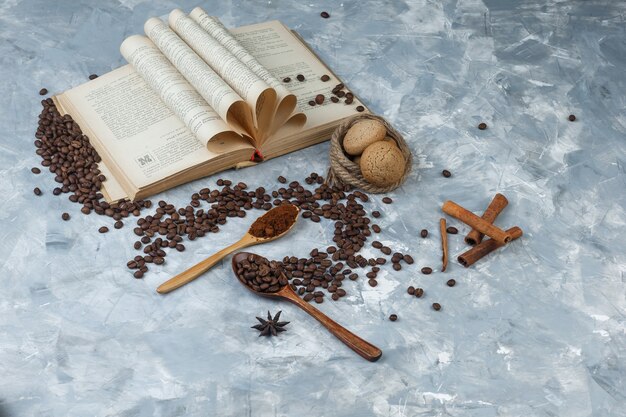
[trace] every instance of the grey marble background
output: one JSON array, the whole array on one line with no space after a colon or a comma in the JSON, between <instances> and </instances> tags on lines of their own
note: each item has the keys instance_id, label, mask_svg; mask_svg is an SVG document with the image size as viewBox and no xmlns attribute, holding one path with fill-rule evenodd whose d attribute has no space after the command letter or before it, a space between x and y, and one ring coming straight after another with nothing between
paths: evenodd
<instances>
[{"instance_id":1,"label":"grey marble background","mask_svg":"<svg viewBox=\"0 0 626 417\"><path fill-rule=\"evenodd\" d=\"M298 31L375 112L387 117L408 139L419 163L405 186L391 194L397 203L387 207L374 197L367 207L383 211L381 241L413 254L417 263L399 273L382 272L379 287L369 288L363 279L345 284L350 296L337 303L326 302L319 308L385 351L379 363L368 363L350 351L299 309L253 296L232 277L228 259L201 279L165 297L154 292L159 283L239 237L251 223L252 216L229 222L222 233L189 243L187 252L168 256L166 264L149 272L143 280L134 280L124 265L135 253L131 226L102 235L96 229L112 220L79 214L79 206L50 193L55 184L49 174L34 176L29 169L38 164L33 145L42 86L57 93L124 64L117 48L125 36L141 32L144 20L178 7L191 11L197 1L89 1L1 0L0 15L0 415L5 416L415 416L626 416L625 150L626 114L626 4L622 1L399 0L385 1L212 1L199 4L232 27L277 18ZM511 203L496 223L502 227L521 226L525 237L468 270L453 262L447 273L438 272L440 255L436 227L442 201L452 199L480 213L497 191L506 195ZM278 175L302 180L308 172L327 169L326 143L224 177L271 189ZM257 249L260 254L277 257L290 252L304 257L312 247L331 244L332 224L301 222L290 236ZM250 326L267 310L282 310L289 330L278 338L260 340ZM217 175L156 196L180 205L203 186L214 186ZM450 238L453 256L463 251L466 228L451 220L462 232ZM421 301L405 294L408 284L424 286L427 295ZM416 238L421 228L431 229L432 239ZM428 277L418 271L427 264L437 271ZM59 219L63 210L73 214L69 223ZM439 313L429 307L435 300L444 306ZM31 191L36 185L45 191L38 199ZM440 175L445 167L454 173L449 180ZM449 277L458 280L455 288L444 286ZM485 132L475 128L482 120L490 126ZM323 9L333 16L326 21L318 16ZM393 324L387 318L392 312L401 317ZM571 112L579 118L574 124L566 120Z\"/></svg>"}]
</instances>

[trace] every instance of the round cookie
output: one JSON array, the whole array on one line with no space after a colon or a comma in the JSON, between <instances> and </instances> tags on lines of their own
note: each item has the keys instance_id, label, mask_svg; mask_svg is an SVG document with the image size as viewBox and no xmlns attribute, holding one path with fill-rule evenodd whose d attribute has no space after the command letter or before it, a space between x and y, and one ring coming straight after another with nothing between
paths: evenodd
<instances>
[{"instance_id":1,"label":"round cookie","mask_svg":"<svg viewBox=\"0 0 626 417\"><path fill-rule=\"evenodd\" d=\"M370 145L375 142L383 140L386 135L386 128L379 120L366 119L357 122L346 132L343 142L343 147L346 153L350 155L360 155Z\"/></svg>"},{"instance_id":2,"label":"round cookie","mask_svg":"<svg viewBox=\"0 0 626 417\"><path fill-rule=\"evenodd\" d=\"M393 143L386 141L380 141L374 143L367 147L361 156L360 166L363 177L370 183L381 187L390 185L398 181L404 173L406 162L403 155L397 146Z\"/></svg>"}]
</instances>

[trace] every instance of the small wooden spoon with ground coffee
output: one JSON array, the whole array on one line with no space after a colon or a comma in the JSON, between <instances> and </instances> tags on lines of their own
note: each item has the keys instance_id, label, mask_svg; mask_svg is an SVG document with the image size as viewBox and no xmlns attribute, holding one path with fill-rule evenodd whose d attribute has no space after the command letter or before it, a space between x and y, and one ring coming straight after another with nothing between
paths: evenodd
<instances>
[{"instance_id":1,"label":"small wooden spoon with ground coffee","mask_svg":"<svg viewBox=\"0 0 626 417\"><path fill-rule=\"evenodd\" d=\"M241 252L233 255L232 262L233 270L239 281L251 291L259 295L272 298L280 298L285 299L298 306L317 320L340 340L350 348L368 361L375 362L381 357L382 351L377 347L362 339L337 323L297 295L290 286L287 278L282 271L281 267L273 261L269 261L264 257L247 252Z\"/></svg>"},{"instance_id":2,"label":"small wooden spoon with ground coffee","mask_svg":"<svg viewBox=\"0 0 626 417\"><path fill-rule=\"evenodd\" d=\"M246 234L237 242L225 248L188 269L160 285L157 289L157 292L163 294L168 293L192 281L207 271L219 261L234 251L250 246L268 242L280 238L290 231L296 223L299 212L299 207L291 204L283 204L270 210L254 222Z\"/></svg>"}]
</instances>

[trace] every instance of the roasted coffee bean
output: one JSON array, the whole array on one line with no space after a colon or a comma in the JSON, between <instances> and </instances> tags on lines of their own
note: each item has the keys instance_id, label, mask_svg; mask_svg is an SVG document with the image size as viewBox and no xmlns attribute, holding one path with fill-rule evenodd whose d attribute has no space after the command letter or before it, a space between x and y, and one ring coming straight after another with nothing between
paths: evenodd
<instances>
[{"instance_id":1,"label":"roasted coffee bean","mask_svg":"<svg viewBox=\"0 0 626 417\"><path fill-rule=\"evenodd\" d=\"M368 284L372 287L376 287L378 283L377 280L373 279L369 279L371 280L368 280Z\"/></svg>"},{"instance_id":2,"label":"roasted coffee bean","mask_svg":"<svg viewBox=\"0 0 626 417\"><path fill-rule=\"evenodd\" d=\"M380 226L379 226L375 224L371 226L372 230L376 233L380 233L381 231L381 230Z\"/></svg>"},{"instance_id":3,"label":"roasted coffee bean","mask_svg":"<svg viewBox=\"0 0 626 417\"><path fill-rule=\"evenodd\" d=\"M347 294L345 290L341 288L337 289L336 293L341 297L343 297Z\"/></svg>"},{"instance_id":4,"label":"roasted coffee bean","mask_svg":"<svg viewBox=\"0 0 626 417\"><path fill-rule=\"evenodd\" d=\"M380 212L378 211L373 211L372 214L373 217L378 218L381 216Z\"/></svg>"},{"instance_id":5,"label":"roasted coffee bean","mask_svg":"<svg viewBox=\"0 0 626 417\"><path fill-rule=\"evenodd\" d=\"M114 228L117 229L121 229L123 226L123 222L121 221L116 221L114 224Z\"/></svg>"},{"instance_id":6,"label":"roasted coffee bean","mask_svg":"<svg viewBox=\"0 0 626 417\"><path fill-rule=\"evenodd\" d=\"M315 302L319 304L323 303L324 299L322 296L318 296L314 298Z\"/></svg>"},{"instance_id":7,"label":"roasted coffee bean","mask_svg":"<svg viewBox=\"0 0 626 417\"><path fill-rule=\"evenodd\" d=\"M416 288L415 291L415 295L417 298L421 298L424 294L424 290L421 288Z\"/></svg>"},{"instance_id":8,"label":"roasted coffee bean","mask_svg":"<svg viewBox=\"0 0 626 417\"><path fill-rule=\"evenodd\" d=\"M356 107L356 109L358 112L362 112L366 109L362 106L360 105Z\"/></svg>"},{"instance_id":9,"label":"roasted coffee bean","mask_svg":"<svg viewBox=\"0 0 626 417\"><path fill-rule=\"evenodd\" d=\"M407 254L404 254L403 256L403 260L408 264L410 265L414 263L413 257Z\"/></svg>"},{"instance_id":10,"label":"roasted coffee bean","mask_svg":"<svg viewBox=\"0 0 626 417\"><path fill-rule=\"evenodd\" d=\"M320 222L320 217L316 215L312 215L310 219L312 221L318 223L316 222Z\"/></svg>"},{"instance_id":11,"label":"roasted coffee bean","mask_svg":"<svg viewBox=\"0 0 626 417\"><path fill-rule=\"evenodd\" d=\"M422 238L426 238L428 235L428 230L426 229L422 229L420 233L420 235Z\"/></svg>"},{"instance_id":12,"label":"roasted coffee bean","mask_svg":"<svg viewBox=\"0 0 626 417\"><path fill-rule=\"evenodd\" d=\"M339 101L339 99L337 97L333 96L331 96L330 99L333 103L338 103Z\"/></svg>"},{"instance_id":13,"label":"roasted coffee bean","mask_svg":"<svg viewBox=\"0 0 626 417\"><path fill-rule=\"evenodd\" d=\"M372 279L376 278L377 276L376 272L371 271L371 272L366 273L366 277Z\"/></svg>"},{"instance_id":14,"label":"roasted coffee bean","mask_svg":"<svg viewBox=\"0 0 626 417\"><path fill-rule=\"evenodd\" d=\"M325 96L321 94L317 94L315 98L315 104L316 102L319 106L320 105L324 102Z\"/></svg>"},{"instance_id":15,"label":"roasted coffee bean","mask_svg":"<svg viewBox=\"0 0 626 417\"><path fill-rule=\"evenodd\" d=\"M377 241L373 241L372 244L373 247L379 249L380 249L384 246L383 245L381 242Z\"/></svg>"},{"instance_id":16,"label":"roasted coffee bean","mask_svg":"<svg viewBox=\"0 0 626 417\"><path fill-rule=\"evenodd\" d=\"M330 17L330 14L328 12L324 11L323 10L320 14L321 17L326 19Z\"/></svg>"},{"instance_id":17,"label":"roasted coffee bean","mask_svg":"<svg viewBox=\"0 0 626 417\"><path fill-rule=\"evenodd\" d=\"M442 175L447 178L451 177L452 174L451 173L449 170L444 169L442 172Z\"/></svg>"},{"instance_id":18,"label":"roasted coffee bean","mask_svg":"<svg viewBox=\"0 0 626 417\"><path fill-rule=\"evenodd\" d=\"M349 97L347 98L346 98L344 102L346 102L344 103L348 105L352 104L353 100L354 99Z\"/></svg>"},{"instance_id":19,"label":"roasted coffee bean","mask_svg":"<svg viewBox=\"0 0 626 417\"><path fill-rule=\"evenodd\" d=\"M43 96L47 94L48 94L48 90L46 88L42 88L39 92L39 95Z\"/></svg>"},{"instance_id":20,"label":"roasted coffee bean","mask_svg":"<svg viewBox=\"0 0 626 417\"><path fill-rule=\"evenodd\" d=\"M138 279L143 278L144 272L140 270L136 271L135 271L133 275L134 277L134 278Z\"/></svg>"},{"instance_id":21,"label":"roasted coffee bean","mask_svg":"<svg viewBox=\"0 0 626 417\"><path fill-rule=\"evenodd\" d=\"M98 76L97 74L96 74L92 74L88 76L89 80L93 80L99 77Z\"/></svg>"},{"instance_id":22,"label":"roasted coffee bean","mask_svg":"<svg viewBox=\"0 0 626 417\"><path fill-rule=\"evenodd\" d=\"M391 314L389 317L389 320L393 322L395 322L398 318L399 317L395 314Z\"/></svg>"},{"instance_id":23,"label":"roasted coffee bean","mask_svg":"<svg viewBox=\"0 0 626 417\"><path fill-rule=\"evenodd\" d=\"M41 172L42 171L38 168L36 167L32 167L34 168L31 168L31 172L35 174L40 174Z\"/></svg>"},{"instance_id":24,"label":"roasted coffee bean","mask_svg":"<svg viewBox=\"0 0 626 417\"><path fill-rule=\"evenodd\" d=\"M98 229L99 233L107 233L109 231L108 227L104 226L103 226Z\"/></svg>"},{"instance_id":25,"label":"roasted coffee bean","mask_svg":"<svg viewBox=\"0 0 626 417\"><path fill-rule=\"evenodd\" d=\"M331 299L334 301L338 301L340 297L339 297L337 293L333 293L331 296Z\"/></svg>"},{"instance_id":26,"label":"roasted coffee bean","mask_svg":"<svg viewBox=\"0 0 626 417\"><path fill-rule=\"evenodd\" d=\"M176 250L180 252L183 252L185 250L185 246L182 244L177 244L176 246Z\"/></svg>"},{"instance_id":27,"label":"roasted coffee bean","mask_svg":"<svg viewBox=\"0 0 626 417\"><path fill-rule=\"evenodd\" d=\"M64 221L68 221L70 218L70 217L69 213L65 212L61 214L63 215L61 216Z\"/></svg>"},{"instance_id":28,"label":"roasted coffee bean","mask_svg":"<svg viewBox=\"0 0 626 417\"><path fill-rule=\"evenodd\" d=\"M85 206L81 208L81 211L82 213L87 215L91 213L91 209L89 207Z\"/></svg>"},{"instance_id":29,"label":"roasted coffee bean","mask_svg":"<svg viewBox=\"0 0 626 417\"><path fill-rule=\"evenodd\" d=\"M278 182L283 184L287 183L287 179L285 177L281 176L280 176L277 178Z\"/></svg>"},{"instance_id":30,"label":"roasted coffee bean","mask_svg":"<svg viewBox=\"0 0 626 417\"><path fill-rule=\"evenodd\" d=\"M140 241L136 241L133 246L134 246L134 249L138 250L142 247L142 243Z\"/></svg>"},{"instance_id":31,"label":"roasted coffee bean","mask_svg":"<svg viewBox=\"0 0 626 417\"><path fill-rule=\"evenodd\" d=\"M400 264L398 263L394 263L393 265L393 269L396 271L400 271L402 268Z\"/></svg>"},{"instance_id":32,"label":"roasted coffee bean","mask_svg":"<svg viewBox=\"0 0 626 417\"><path fill-rule=\"evenodd\" d=\"M42 195L42 191L39 189L41 188L35 187L33 191L35 195L40 196Z\"/></svg>"},{"instance_id":33,"label":"roasted coffee bean","mask_svg":"<svg viewBox=\"0 0 626 417\"><path fill-rule=\"evenodd\" d=\"M483 122L478 125L478 129L483 130L485 130L487 128L487 124Z\"/></svg>"},{"instance_id":34,"label":"roasted coffee bean","mask_svg":"<svg viewBox=\"0 0 626 417\"><path fill-rule=\"evenodd\" d=\"M301 82L305 80L305 77L301 74L299 74L296 76L297 80Z\"/></svg>"},{"instance_id":35,"label":"roasted coffee bean","mask_svg":"<svg viewBox=\"0 0 626 417\"><path fill-rule=\"evenodd\" d=\"M283 77L283 82L285 83L289 83L291 80L291 78L289 77L285 77L284 79Z\"/></svg>"},{"instance_id":36,"label":"roasted coffee bean","mask_svg":"<svg viewBox=\"0 0 626 417\"><path fill-rule=\"evenodd\" d=\"M345 96L345 92L340 90L338 90L333 92L335 95L336 96L340 98Z\"/></svg>"},{"instance_id":37,"label":"roasted coffee bean","mask_svg":"<svg viewBox=\"0 0 626 417\"><path fill-rule=\"evenodd\" d=\"M379 265L384 265L386 263L386 259L384 258L376 258L376 263Z\"/></svg>"},{"instance_id":38,"label":"roasted coffee bean","mask_svg":"<svg viewBox=\"0 0 626 417\"><path fill-rule=\"evenodd\" d=\"M455 286L456 282L454 279L450 279L446 282L447 286L451 287Z\"/></svg>"},{"instance_id":39,"label":"roasted coffee bean","mask_svg":"<svg viewBox=\"0 0 626 417\"><path fill-rule=\"evenodd\" d=\"M389 197L384 197L382 200L383 203L388 204L390 204L394 201Z\"/></svg>"},{"instance_id":40,"label":"roasted coffee bean","mask_svg":"<svg viewBox=\"0 0 626 417\"><path fill-rule=\"evenodd\" d=\"M425 267L421 268L421 270L422 274L426 274L427 275L432 273L433 272L432 268L428 267Z\"/></svg>"},{"instance_id":41,"label":"roasted coffee bean","mask_svg":"<svg viewBox=\"0 0 626 417\"><path fill-rule=\"evenodd\" d=\"M572 114L570 114L568 118L568 120L572 122L576 120L576 116Z\"/></svg>"},{"instance_id":42,"label":"roasted coffee bean","mask_svg":"<svg viewBox=\"0 0 626 417\"><path fill-rule=\"evenodd\" d=\"M456 227L450 226L449 225L446 230L448 234L458 234L458 229Z\"/></svg>"},{"instance_id":43,"label":"roasted coffee bean","mask_svg":"<svg viewBox=\"0 0 626 417\"><path fill-rule=\"evenodd\" d=\"M411 295L414 295L415 293L415 288L413 286L409 286L407 289L407 293Z\"/></svg>"},{"instance_id":44,"label":"roasted coffee bean","mask_svg":"<svg viewBox=\"0 0 626 417\"><path fill-rule=\"evenodd\" d=\"M320 79L321 81L326 82L330 80L330 77L327 75L325 74L320 77Z\"/></svg>"},{"instance_id":45,"label":"roasted coffee bean","mask_svg":"<svg viewBox=\"0 0 626 417\"><path fill-rule=\"evenodd\" d=\"M439 311L441 309L441 305L438 303L433 303L432 306L433 309L437 311Z\"/></svg>"},{"instance_id":46,"label":"roasted coffee bean","mask_svg":"<svg viewBox=\"0 0 626 417\"><path fill-rule=\"evenodd\" d=\"M311 100L307 103L311 106L315 106L316 105L316 101L312 100Z\"/></svg>"},{"instance_id":47,"label":"roasted coffee bean","mask_svg":"<svg viewBox=\"0 0 626 417\"><path fill-rule=\"evenodd\" d=\"M390 255L392 251L389 247L388 247L385 246L380 249L382 253L384 253L386 255Z\"/></svg>"}]
</instances>

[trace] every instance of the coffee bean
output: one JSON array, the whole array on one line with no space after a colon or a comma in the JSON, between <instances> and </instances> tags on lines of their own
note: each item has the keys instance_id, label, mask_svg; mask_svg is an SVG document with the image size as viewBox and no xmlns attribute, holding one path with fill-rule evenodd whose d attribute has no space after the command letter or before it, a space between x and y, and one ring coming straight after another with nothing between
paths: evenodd
<instances>
[{"instance_id":1,"label":"coffee bean","mask_svg":"<svg viewBox=\"0 0 626 417\"><path fill-rule=\"evenodd\" d=\"M447 178L451 177L452 174L451 173L449 170L444 169L442 172L442 175Z\"/></svg>"},{"instance_id":2,"label":"coffee bean","mask_svg":"<svg viewBox=\"0 0 626 417\"><path fill-rule=\"evenodd\" d=\"M402 268L400 264L398 263L394 263L393 265L393 269L396 271L400 271Z\"/></svg>"},{"instance_id":3,"label":"coffee bean","mask_svg":"<svg viewBox=\"0 0 626 417\"><path fill-rule=\"evenodd\" d=\"M321 17L326 19L330 17L330 14L328 12L324 11L320 13L320 15Z\"/></svg>"},{"instance_id":4,"label":"coffee bean","mask_svg":"<svg viewBox=\"0 0 626 417\"><path fill-rule=\"evenodd\" d=\"M321 94L317 94L315 98L315 104L316 102L319 106L320 105L324 102L325 96Z\"/></svg>"},{"instance_id":5,"label":"coffee bean","mask_svg":"<svg viewBox=\"0 0 626 417\"><path fill-rule=\"evenodd\" d=\"M446 282L447 286L451 287L455 286L456 282L454 279L450 279Z\"/></svg>"},{"instance_id":6,"label":"coffee bean","mask_svg":"<svg viewBox=\"0 0 626 417\"><path fill-rule=\"evenodd\" d=\"M346 98L344 102L346 102L344 103L348 105L352 104L353 100L353 98Z\"/></svg>"},{"instance_id":7,"label":"coffee bean","mask_svg":"<svg viewBox=\"0 0 626 417\"><path fill-rule=\"evenodd\" d=\"M407 289L407 293L411 295L414 295L415 291L415 288L413 286L409 286Z\"/></svg>"},{"instance_id":8,"label":"coffee bean","mask_svg":"<svg viewBox=\"0 0 626 417\"><path fill-rule=\"evenodd\" d=\"M307 103L311 106L315 106L316 104L317 103L313 100L312 100Z\"/></svg>"},{"instance_id":9,"label":"coffee bean","mask_svg":"<svg viewBox=\"0 0 626 417\"><path fill-rule=\"evenodd\" d=\"M289 83L291 80L291 78L290 77L286 77L281 80L285 83Z\"/></svg>"},{"instance_id":10,"label":"coffee bean","mask_svg":"<svg viewBox=\"0 0 626 417\"><path fill-rule=\"evenodd\" d=\"M64 221L68 221L70 218L70 217L69 213L65 212L61 214L63 215L61 216Z\"/></svg>"},{"instance_id":11,"label":"coffee bean","mask_svg":"<svg viewBox=\"0 0 626 417\"><path fill-rule=\"evenodd\" d=\"M98 229L99 233L107 233L109 231L108 227L104 226L103 226Z\"/></svg>"},{"instance_id":12,"label":"coffee bean","mask_svg":"<svg viewBox=\"0 0 626 417\"><path fill-rule=\"evenodd\" d=\"M395 322L398 318L399 317L395 314L391 314L389 317L389 320L393 322Z\"/></svg>"},{"instance_id":13,"label":"coffee bean","mask_svg":"<svg viewBox=\"0 0 626 417\"><path fill-rule=\"evenodd\" d=\"M426 238L428 235L428 230L426 229L422 229L420 233L420 235L422 238Z\"/></svg>"},{"instance_id":14,"label":"coffee bean","mask_svg":"<svg viewBox=\"0 0 626 417\"><path fill-rule=\"evenodd\" d=\"M281 176L280 176L277 178L278 182L283 184L287 182L287 179L285 177Z\"/></svg>"},{"instance_id":15,"label":"coffee bean","mask_svg":"<svg viewBox=\"0 0 626 417\"><path fill-rule=\"evenodd\" d=\"M380 249L384 246L383 245L381 242L377 241L373 241L372 244L373 247L379 249Z\"/></svg>"},{"instance_id":16,"label":"coffee bean","mask_svg":"<svg viewBox=\"0 0 626 417\"><path fill-rule=\"evenodd\" d=\"M321 81L326 82L330 80L330 77L327 75L325 74L320 77L320 79Z\"/></svg>"},{"instance_id":17,"label":"coffee bean","mask_svg":"<svg viewBox=\"0 0 626 417\"><path fill-rule=\"evenodd\" d=\"M183 252L185 250L185 246L182 244L177 244L176 246L176 250L179 252Z\"/></svg>"},{"instance_id":18,"label":"coffee bean","mask_svg":"<svg viewBox=\"0 0 626 417\"><path fill-rule=\"evenodd\" d=\"M376 263L379 265L384 265L386 263L386 259L384 258L376 258Z\"/></svg>"},{"instance_id":19,"label":"coffee bean","mask_svg":"<svg viewBox=\"0 0 626 417\"><path fill-rule=\"evenodd\" d=\"M136 271L135 271L133 275L134 277L134 278L138 279L143 278L144 272L140 270Z\"/></svg>"},{"instance_id":20,"label":"coffee bean","mask_svg":"<svg viewBox=\"0 0 626 417\"><path fill-rule=\"evenodd\" d=\"M421 288L416 288L415 291L415 295L417 298L421 298L424 294L424 290Z\"/></svg>"},{"instance_id":21,"label":"coffee bean","mask_svg":"<svg viewBox=\"0 0 626 417\"><path fill-rule=\"evenodd\" d=\"M39 92L39 95L43 96L47 94L48 94L48 90L46 88L42 88Z\"/></svg>"},{"instance_id":22,"label":"coffee bean","mask_svg":"<svg viewBox=\"0 0 626 417\"><path fill-rule=\"evenodd\" d=\"M36 167L32 167L34 168L31 168L31 172L35 174L40 174L41 172L42 171L38 168Z\"/></svg>"},{"instance_id":23,"label":"coffee bean","mask_svg":"<svg viewBox=\"0 0 626 417\"><path fill-rule=\"evenodd\" d=\"M356 107L356 109L358 112L362 112L366 109L362 106L360 105ZM347 103L347 100L346 101Z\"/></svg>"},{"instance_id":24,"label":"coffee bean","mask_svg":"<svg viewBox=\"0 0 626 417\"><path fill-rule=\"evenodd\" d=\"M305 80L305 77L301 74L299 74L296 76L297 80L301 82Z\"/></svg>"},{"instance_id":25,"label":"coffee bean","mask_svg":"<svg viewBox=\"0 0 626 417\"><path fill-rule=\"evenodd\" d=\"M372 225L372 228L375 233L379 233L381 232L381 228L377 225L376 224Z\"/></svg>"},{"instance_id":26,"label":"coffee bean","mask_svg":"<svg viewBox=\"0 0 626 417\"><path fill-rule=\"evenodd\" d=\"M421 272L424 274L428 275L432 273L433 272L432 268L428 267L423 267L422 269L421 267Z\"/></svg>"},{"instance_id":27,"label":"coffee bean","mask_svg":"<svg viewBox=\"0 0 626 417\"><path fill-rule=\"evenodd\" d=\"M42 195L42 191L37 187L35 187L33 191L35 195L40 196Z\"/></svg>"},{"instance_id":28,"label":"coffee bean","mask_svg":"<svg viewBox=\"0 0 626 417\"><path fill-rule=\"evenodd\" d=\"M142 247L142 243L140 241L136 241L133 246L134 246L134 249L138 250Z\"/></svg>"},{"instance_id":29,"label":"coffee bean","mask_svg":"<svg viewBox=\"0 0 626 417\"><path fill-rule=\"evenodd\" d=\"M381 214L379 211L374 211L371 213L373 217L378 218L382 215Z\"/></svg>"},{"instance_id":30,"label":"coffee bean","mask_svg":"<svg viewBox=\"0 0 626 417\"><path fill-rule=\"evenodd\" d=\"M323 297L319 296L314 298L315 302L319 304L323 303L324 299Z\"/></svg>"},{"instance_id":31,"label":"coffee bean","mask_svg":"<svg viewBox=\"0 0 626 417\"><path fill-rule=\"evenodd\" d=\"M572 114L570 114L568 118L568 120L572 122L576 120L576 116Z\"/></svg>"},{"instance_id":32,"label":"coffee bean","mask_svg":"<svg viewBox=\"0 0 626 417\"><path fill-rule=\"evenodd\" d=\"M331 96L330 99L333 103L338 103L339 101L339 99L337 97L333 96Z\"/></svg>"},{"instance_id":33,"label":"coffee bean","mask_svg":"<svg viewBox=\"0 0 626 417\"><path fill-rule=\"evenodd\" d=\"M390 204L394 201L389 197L384 197L382 200L383 203L388 204Z\"/></svg>"},{"instance_id":34,"label":"coffee bean","mask_svg":"<svg viewBox=\"0 0 626 417\"><path fill-rule=\"evenodd\" d=\"M487 124L483 122L478 125L478 129L483 130L485 130L487 128Z\"/></svg>"},{"instance_id":35,"label":"coffee bean","mask_svg":"<svg viewBox=\"0 0 626 417\"><path fill-rule=\"evenodd\" d=\"M392 251L389 247L388 247L385 246L380 249L382 253L383 252L386 255L390 255Z\"/></svg>"},{"instance_id":36,"label":"coffee bean","mask_svg":"<svg viewBox=\"0 0 626 417\"><path fill-rule=\"evenodd\" d=\"M121 221L116 221L114 224L114 228L117 229L121 229L123 226L123 222Z\"/></svg>"},{"instance_id":37,"label":"coffee bean","mask_svg":"<svg viewBox=\"0 0 626 417\"><path fill-rule=\"evenodd\" d=\"M403 260L409 265L413 264L414 262L413 257L407 254L404 254L403 256Z\"/></svg>"},{"instance_id":38,"label":"coffee bean","mask_svg":"<svg viewBox=\"0 0 626 417\"><path fill-rule=\"evenodd\" d=\"M438 303L433 303L432 306L433 309L437 311L439 311L441 309L441 305Z\"/></svg>"},{"instance_id":39,"label":"coffee bean","mask_svg":"<svg viewBox=\"0 0 626 417\"><path fill-rule=\"evenodd\" d=\"M92 74L88 76L89 80L93 80L99 77L98 76L97 74L96 74Z\"/></svg>"},{"instance_id":40,"label":"coffee bean","mask_svg":"<svg viewBox=\"0 0 626 417\"><path fill-rule=\"evenodd\" d=\"M369 279L371 280L368 280L368 284L372 287L376 287L378 283L377 280L373 279Z\"/></svg>"},{"instance_id":41,"label":"coffee bean","mask_svg":"<svg viewBox=\"0 0 626 417\"><path fill-rule=\"evenodd\" d=\"M446 230L448 234L458 234L458 229L456 227L450 226L449 225Z\"/></svg>"}]
</instances>

